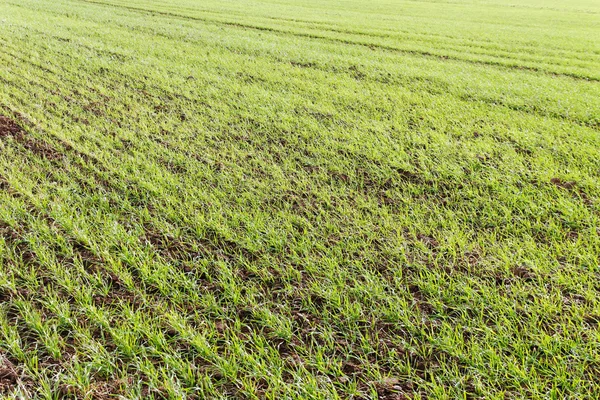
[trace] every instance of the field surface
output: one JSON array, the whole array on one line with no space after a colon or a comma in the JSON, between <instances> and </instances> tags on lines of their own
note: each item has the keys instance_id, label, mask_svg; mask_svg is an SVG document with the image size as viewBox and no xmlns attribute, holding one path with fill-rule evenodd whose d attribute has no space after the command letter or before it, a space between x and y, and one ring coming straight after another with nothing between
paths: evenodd
<instances>
[{"instance_id":1,"label":"field surface","mask_svg":"<svg viewBox=\"0 0 600 400\"><path fill-rule=\"evenodd\" d=\"M0 0L0 397L31 399L442 399L598 399L600 392L600 4L597 0L202 0Z\"/></svg>"}]
</instances>

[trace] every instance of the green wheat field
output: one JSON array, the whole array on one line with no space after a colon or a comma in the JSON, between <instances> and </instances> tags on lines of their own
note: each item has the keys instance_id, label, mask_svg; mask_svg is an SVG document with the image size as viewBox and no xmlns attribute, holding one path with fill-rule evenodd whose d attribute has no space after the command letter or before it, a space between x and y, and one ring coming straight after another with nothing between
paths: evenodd
<instances>
[{"instance_id":1,"label":"green wheat field","mask_svg":"<svg viewBox=\"0 0 600 400\"><path fill-rule=\"evenodd\" d=\"M600 0L0 0L0 398L14 399L599 399L600 391Z\"/></svg>"}]
</instances>

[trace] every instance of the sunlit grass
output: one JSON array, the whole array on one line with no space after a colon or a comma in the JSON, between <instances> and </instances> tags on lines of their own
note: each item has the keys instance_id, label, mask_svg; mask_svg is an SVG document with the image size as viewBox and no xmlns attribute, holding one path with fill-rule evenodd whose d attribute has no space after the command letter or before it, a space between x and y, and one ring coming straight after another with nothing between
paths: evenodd
<instances>
[{"instance_id":1,"label":"sunlit grass","mask_svg":"<svg viewBox=\"0 0 600 400\"><path fill-rule=\"evenodd\" d=\"M600 9L594 1L563 2L534 0L512 4L502 1L283 1L11 0L0 3L0 392L13 398L325 398L595 398L600 388L599 216L600 134Z\"/></svg>"}]
</instances>

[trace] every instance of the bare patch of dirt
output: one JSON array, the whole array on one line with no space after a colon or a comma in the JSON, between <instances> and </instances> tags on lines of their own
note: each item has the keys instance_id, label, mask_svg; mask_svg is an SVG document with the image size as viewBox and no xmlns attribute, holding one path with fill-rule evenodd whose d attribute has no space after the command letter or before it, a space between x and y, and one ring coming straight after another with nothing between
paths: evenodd
<instances>
[{"instance_id":1,"label":"bare patch of dirt","mask_svg":"<svg viewBox=\"0 0 600 400\"><path fill-rule=\"evenodd\" d=\"M11 136L16 136L22 134L23 130L16 122L9 118L5 116L0 115L0 138Z\"/></svg>"},{"instance_id":2,"label":"bare patch of dirt","mask_svg":"<svg viewBox=\"0 0 600 400\"><path fill-rule=\"evenodd\" d=\"M583 317L584 321L584 322L590 326L590 327L595 328L599 326L600 324L600 315L593 314L589 314Z\"/></svg>"},{"instance_id":3,"label":"bare patch of dirt","mask_svg":"<svg viewBox=\"0 0 600 400\"><path fill-rule=\"evenodd\" d=\"M8 359L4 356L0 354L0 394L6 395L14 391L19 387L24 388L31 385L31 379L23 374L19 372L18 368Z\"/></svg>"},{"instance_id":4,"label":"bare patch of dirt","mask_svg":"<svg viewBox=\"0 0 600 400\"><path fill-rule=\"evenodd\" d=\"M576 184L574 181L565 181L560 178L552 178L550 181L551 183L560 188L570 190L574 188L575 188Z\"/></svg>"},{"instance_id":5,"label":"bare patch of dirt","mask_svg":"<svg viewBox=\"0 0 600 400\"><path fill-rule=\"evenodd\" d=\"M64 155L58 151L51 145L38 139L31 137L26 137L26 139L22 141L23 146L28 150L40 157L53 161L63 159Z\"/></svg>"},{"instance_id":6,"label":"bare patch of dirt","mask_svg":"<svg viewBox=\"0 0 600 400\"><path fill-rule=\"evenodd\" d=\"M403 382L397 378L387 378L382 381L377 383L375 386L380 400L403 400L410 399L414 396L407 394L413 392L413 384L410 382Z\"/></svg>"},{"instance_id":7,"label":"bare patch of dirt","mask_svg":"<svg viewBox=\"0 0 600 400\"><path fill-rule=\"evenodd\" d=\"M19 383L20 379L19 375L15 367L9 360L2 358L0 361L0 393L5 394L17 388Z\"/></svg>"},{"instance_id":8,"label":"bare patch of dirt","mask_svg":"<svg viewBox=\"0 0 600 400\"><path fill-rule=\"evenodd\" d=\"M511 272L517 277L522 279L525 281L531 281L535 279L536 275L531 270L524 266L517 266L513 268L512 268Z\"/></svg>"}]
</instances>

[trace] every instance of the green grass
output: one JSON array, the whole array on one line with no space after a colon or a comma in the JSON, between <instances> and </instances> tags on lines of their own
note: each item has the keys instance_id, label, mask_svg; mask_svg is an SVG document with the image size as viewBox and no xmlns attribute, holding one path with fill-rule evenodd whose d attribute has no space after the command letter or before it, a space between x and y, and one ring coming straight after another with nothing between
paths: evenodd
<instances>
[{"instance_id":1,"label":"green grass","mask_svg":"<svg viewBox=\"0 0 600 400\"><path fill-rule=\"evenodd\" d=\"M329 399L530 399L599 398L600 386L600 4L594 0L458 0L454 1L330 0L1 0L0 13L0 393L8 398Z\"/></svg>"}]
</instances>

